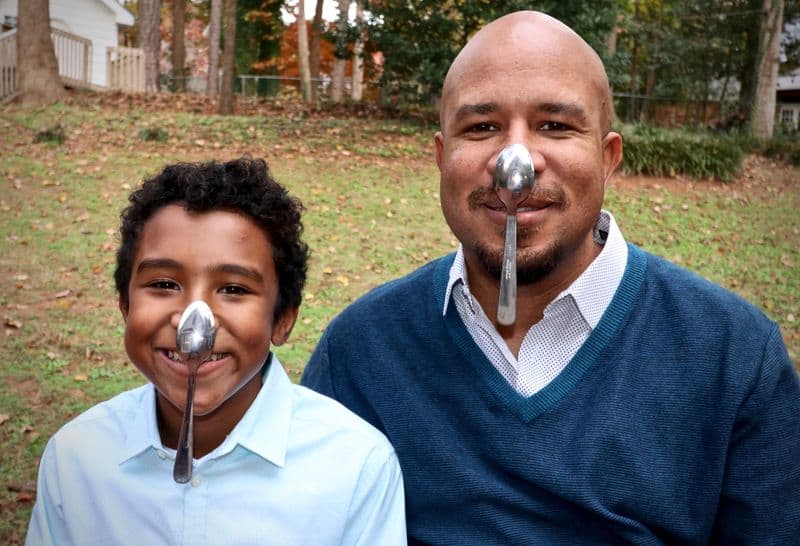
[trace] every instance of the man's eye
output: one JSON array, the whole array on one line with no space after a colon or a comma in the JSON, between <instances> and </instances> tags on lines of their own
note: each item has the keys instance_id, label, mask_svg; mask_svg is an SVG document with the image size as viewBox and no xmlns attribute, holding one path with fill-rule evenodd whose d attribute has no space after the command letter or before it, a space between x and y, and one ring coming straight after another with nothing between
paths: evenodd
<instances>
[{"instance_id":1,"label":"man's eye","mask_svg":"<svg viewBox=\"0 0 800 546\"><path fill-rule=\"evenodd\" d=\"M176 290L179 288L178 284L173 281L160 279L151 282L147 284L147 287L156 289L161 290Z\"/></svg>"},{"instance_id":2,"label":"man's eye","mask_svg":"<svg viewBox=\"0 0 800 546\"><path fill-rule=\"evenodd\" d=\"M491 123L485 122L477 123L469 127L469 131L477 133L484 132L490 132L498 130L497 126Z\"/></svg>"},{"instance_id":3,"label":"man's eye","mask_svg":"<svg viewBox=\"0 0 800 546\"><path fill-rule=\"evenodd\" d=\"M222 294L230 295L242 295L250 293L248 289L239 285L229 285L224 287L220 290Z\"/></svg>"},{"instance_id":4,"label":"man's eye","mask_svg":"<svg viewBox=\"0 0 800 546\"><path fill-rule=\"evenodd\" d=\"M546 122L541 125L540 128L545 131L567 131L571 129L570 126L560 122L550 121L551 122Z\"/></svg>"}]
</instances>

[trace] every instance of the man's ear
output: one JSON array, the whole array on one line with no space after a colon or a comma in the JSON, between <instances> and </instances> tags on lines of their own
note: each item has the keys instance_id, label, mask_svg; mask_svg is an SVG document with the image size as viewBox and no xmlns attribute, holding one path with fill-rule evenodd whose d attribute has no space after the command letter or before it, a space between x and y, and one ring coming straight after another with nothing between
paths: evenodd
<instances>
[{"instance_id":1,"label":"man's ear","mask_svg":"<svg viewBox=\"0 0 800 546\"><path fill-rule=\"evenodd\" d=\"M128 316L129 308L128 304L124 302L122 295L118 295L118 307L122 315L123 321L126 321Z\"/></svg>"},{"instance_id":2,"label":"man's ear","mask_svg":"<svg viewBox=\"0 0 800 546\"><path fill-rule=\"evenodd\" d=\"M434 136L435 150L434 148L436 164L441 172L443 152L444 141L443 143L444 136L441 131L437 131Z\"/></svg>"},{"instance_id":3,"label":"man's ear","mask_svg":"<svg viewBox=\"0 0 800 546\"><path fill-rule=\"evenodd\" d=\"M623 146L621 134L611 131L605 135L602 142L603 150L604 182L604 186L608 182L611 176L622 161L623 153Z\"/></svg>"},{"instance_id":4,"label":"man's ear","mask_svg":"<svg viewBox=\"0 0 800 546\"><path fill-rule=\"evenodd\" d=\"M299 311L299 307L293 307L285 310L275 323L273 323L271 342L274 345L279 346L286 342L292 330L298 316Z\"/></svg>"}]
</instances>

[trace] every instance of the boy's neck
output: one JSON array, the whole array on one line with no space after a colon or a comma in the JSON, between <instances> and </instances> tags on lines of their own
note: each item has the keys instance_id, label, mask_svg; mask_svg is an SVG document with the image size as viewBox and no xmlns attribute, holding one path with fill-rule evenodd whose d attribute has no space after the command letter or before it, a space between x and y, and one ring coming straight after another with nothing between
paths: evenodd
<instances>
[{"instance_id":1,"label":"boy's neck","mask_svg":"<svg viewBox=\"0 0 800 546\"><path fill-rule=\"evenodd\" d=\"M208 454L220 445L236 426L257 396L262 384L262 374L258 373L238 391L215 410L208 414L200 416L195 415L193 422L193 458L198 459ZM176 450L183 418L183 412L176 407L159 393L157 393L157 423L162 445Z\"/></svg>"}]
</instances>

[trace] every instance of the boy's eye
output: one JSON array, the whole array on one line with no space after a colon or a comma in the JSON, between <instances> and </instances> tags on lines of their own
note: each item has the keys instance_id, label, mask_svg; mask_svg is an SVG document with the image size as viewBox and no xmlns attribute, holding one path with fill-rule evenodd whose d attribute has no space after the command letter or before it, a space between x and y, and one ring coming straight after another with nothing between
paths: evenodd
<instances>
[{"instance_id":1,"label":"boy's eye","mask_svg":"<svg viewBox=\"0 0 800 546\"><path fill-rule=\"evenodd\" d=\"M248 289L242 286L238 285L228 285L221 288L220 292L227 295L242 295L250 293Z\"/></svg>"},{"instance_id":2,"label":"boy's eye","mask_svg":"<svg viewBox=\"0 0 800 546\"><path fill-rule=\"evenodd\" d=\"M180 288L177 283L170 280L160 279L158 280L152 281L147 284L147 287L156 289L161 290L176 290Z\"/></svg>"}]
</instances>

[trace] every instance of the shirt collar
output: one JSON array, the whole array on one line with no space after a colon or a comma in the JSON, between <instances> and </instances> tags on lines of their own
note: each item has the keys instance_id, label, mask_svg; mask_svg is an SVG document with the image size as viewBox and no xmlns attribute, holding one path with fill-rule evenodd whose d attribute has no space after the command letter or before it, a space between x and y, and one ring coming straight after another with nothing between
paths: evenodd
<instances>
[{"instance_id":1,"label":"shirt collar","mask_svg":"<svg viewBox=\"0 0 800 546\"><path fill-rule=\"evenodd\" d=\"M623 236L611 212L602 210L594 231L595 241L603 245L601 252L584 272L565 290L552 301L556 302L567 296L572 296L580 312L591 328L595 328L612 298L623 276L627 260L627 246ZM446 315L454 286L459 283L463 285L467 302L472 306L472 298L469 292L466 266L462 246L460 244L449 273L442 313Z\"/></svg>"},{"instance_id":2,"label":"shirt collar","mask_svg":"<svg viewBox=\"0 0 800 546\"><path fill-rule=\"evenodd\" d=\"M256 398L247 411L222 444L202 458L218 458L230 452L239 445L279 467L284 466L287 449L293 401L292 392L292 384L275 354L270 354L263 376L263 383ZM125 446L119 464L139 456L151 449L170 451L163 447L157 426L155 386L147 384L134 418L126 430Z\"/></svg>"}]
</instances>

